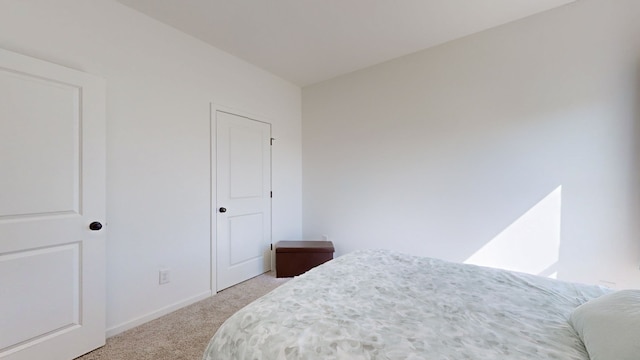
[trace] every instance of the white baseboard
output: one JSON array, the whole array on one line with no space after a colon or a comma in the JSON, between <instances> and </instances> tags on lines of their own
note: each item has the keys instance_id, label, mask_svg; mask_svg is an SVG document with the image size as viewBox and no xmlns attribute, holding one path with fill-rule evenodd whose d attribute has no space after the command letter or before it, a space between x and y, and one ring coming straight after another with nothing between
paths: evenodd
<instances>
[{"instance_id":1,"label":"white baseboard","mask_svg":"<svg viewBox=\"0 0 640 360\"><path fill-rule=\"evenodd\" d=\"M212 291L207 291L182 301L172 304L150 313L133 319L124 323L117 325L106 330L106 336L107 338L111 337L155 319L192 304L212 296Z\"/></svg>"}]
</instances>

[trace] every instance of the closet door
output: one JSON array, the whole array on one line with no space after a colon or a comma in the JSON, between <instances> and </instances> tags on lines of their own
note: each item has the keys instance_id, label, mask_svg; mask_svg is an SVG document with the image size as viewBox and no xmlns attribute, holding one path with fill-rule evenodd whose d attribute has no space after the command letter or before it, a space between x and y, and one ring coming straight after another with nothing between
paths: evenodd
<instances>
[{"instance_id":1,"label":"closet door","mask_svg":"<svg viewBox=\"0 0 640 360\"><path fill-rule=\"evenodd\" d=\"M105 205L105 89L103 81L87 74L0 49L0 310L0 359L36 359L69 360L104 344L105 338Z\"/></svg>"},{"instance_id":2,"label":"closet door","mask_svg":"<svg viewBox=\"0 0 640 360\"><path fill-rule=\"evenodd\" d=\"M217 166L216 188L217 198L217 206L214 210L216 214L217 268L217 291L218 291L271 270L271 128L270 124L226 112L216 111L217 144L216 148Z\"/></svg>"}]
</instances>

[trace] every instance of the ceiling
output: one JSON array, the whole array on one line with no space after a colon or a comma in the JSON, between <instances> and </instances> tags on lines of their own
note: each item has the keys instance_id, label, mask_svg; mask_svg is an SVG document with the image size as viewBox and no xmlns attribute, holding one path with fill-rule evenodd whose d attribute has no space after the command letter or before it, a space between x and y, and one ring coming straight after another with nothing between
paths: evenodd
<instances>
[{"instance_id":1,"label":"ceiling","mask_svg":"<svg viewBox=\"0 0 640 360\"><path fill-rule=\"evenodd\" d=\"M279 76L302 87L402 56L569 3L576 0L117 0L122 3Z\"/></svg>"}]
</instances>

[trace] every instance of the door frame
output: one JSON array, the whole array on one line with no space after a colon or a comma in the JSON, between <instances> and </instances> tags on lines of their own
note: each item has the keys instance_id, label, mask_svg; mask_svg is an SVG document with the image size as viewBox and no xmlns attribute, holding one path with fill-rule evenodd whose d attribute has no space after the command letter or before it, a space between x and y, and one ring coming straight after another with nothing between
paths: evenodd
<instances>
[{"instance_id":1,"label":"door frame","mask_svg":"<svg viewBox=\"0 0 640 360\"><path fill-rule=\"evenodd\" d=\"M216 112L223 112L242 117L269 125L272 139L273 141L273 123L268 117L253 113L240 109L223 105L212 101L210 104L210 119L209 123L210 129L210 209L210 286L211 294L214 295L218 292L217 279L217 194L217 154L216 150L217 146L217 123ZM271 148L270 155L270 184L272 190L273 188L273 148ZM270 204L270 218L271 230L269 236L273 244L273 202L271 199ZM273 248L272 247L270 266L273 272L275 260Z\"/></svg>"}]
</instances>

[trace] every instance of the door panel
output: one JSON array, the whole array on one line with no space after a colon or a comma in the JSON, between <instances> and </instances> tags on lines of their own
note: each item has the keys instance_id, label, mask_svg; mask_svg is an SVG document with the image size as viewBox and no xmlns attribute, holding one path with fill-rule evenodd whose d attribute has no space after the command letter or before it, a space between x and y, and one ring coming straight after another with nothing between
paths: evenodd
<instances>
[{"instance_id":1,"label":"door panel","mask_svg":"<svg viewBox=\"0 0 640 360\"><path fill-rule=\"evenodd\" d=\"M79 134L80 118L80 88L9 71L0 69L0 98L4 99L4 106L0 108L0 146L3 163L3 173L0 179L0 187L3 191L3 200L0 204L0 217L31 214L56 213L79 213L79 195L80 140Z\"/></svg>"},{"instance_id":2,"label":"door panel","mask_svg":"<svg viewBox=\"0 0 640 360\"><path fill-rule=\"evenodd\" d=\"M262 255L262 247L264 232L264 216L260 213L255 214L248 214L229 217L229 238L234 241L230 241L230 266L236 266L246 261L258 258Z\"/></svg>"},{"instance_id":3,"label":"door panel","mask_svg":"<svg viewBox=\"0 0 640 360\"><path fill-rule=\"evenodd\" d=\"M91 231L88 227L92 221L105 222L105 123L104 82L90 75L0 49L0 184L0 310L0 359L36 359L69 360L104 344L105 328L105 230Z\"/></svg>"},{"instance_id":4,"label":"door panel","mask_svg":"<svg viewBox=\"0 0 640 360\"><path fill-rule=\"evenodd\" d=\"M7 287L3 288L3 296L2 303L4 308L17 309L23 308L24 299L29 299L29 308L22 311L11 312L6 314L6 324L12 331L6 333L0 340L0 348L4 348L36 338L42 334L51 333L80 325L80 274L79 243L75 243L42 249L18 252L7 255L0 256L0 273L4 274ZM41 268L47 270L35 272L29 270L36 268Z\"/></svg>"},{"instance_id":5,"label":"door panel","mask_svg":"<svg viewBox=\"0 0 640 360\"><path fill-rule=\"evenodd\" d=\"M262 135L261 129L254 129L242 127L231 127L229 130L229 158L230 199L251 198L257 198L263 196L263 181L264 177L263 158L262 154L263 150Z\"/></svg>"},{"instance_id":6,"label":"door panel","mask_svg":"<svg viewBox=\"0 0 640 360\"><path fill-rule=\"evenodd\" d=\"M221 111L215 111L216 129L216 149L217 169L216 196L217 200L216 215L216 239L217 287L218 291L271 270L271 200L270 196L271 182L271 148L270 144L271 130L269 124ZM220 212L219 208L225 208L226 212Z\"/></svg>"}]
</instances>

